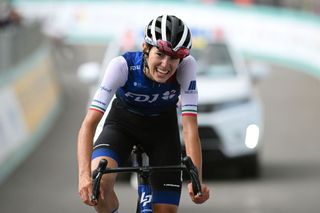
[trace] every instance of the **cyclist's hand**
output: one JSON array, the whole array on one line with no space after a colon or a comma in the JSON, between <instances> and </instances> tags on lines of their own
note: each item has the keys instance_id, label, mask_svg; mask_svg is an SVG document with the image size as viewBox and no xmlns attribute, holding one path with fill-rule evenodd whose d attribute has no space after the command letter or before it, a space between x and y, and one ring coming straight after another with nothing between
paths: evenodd
<instances>
[{"instance_id":1,"label":"cyclist's hand","mask_svg":"<svg viewBox=\"0 0 320 213\"><path fill-rule=\"evenodd\" d=\"M209 199L210 193L209 189L208 188L205 184L201 184L202 191L202 195L201 196L197 195L194 195L192 188L192 183L189 183L188 186L189 195L194 203L199 204L203 203L207 200Z\"/></svg>"},{"instance_id":2,"label":"cyclist's hand","mask_svg":"<svg viewBox=\"0 0 320 213\"><path fill-rule=\"evenodd\" d=\"M79 193L82 200L85 204L92 206L97 205L97 201L91 201L92 189L92 182L90 177L88 178L80 178L79 183Z\"/></svg>"}]
</instances>

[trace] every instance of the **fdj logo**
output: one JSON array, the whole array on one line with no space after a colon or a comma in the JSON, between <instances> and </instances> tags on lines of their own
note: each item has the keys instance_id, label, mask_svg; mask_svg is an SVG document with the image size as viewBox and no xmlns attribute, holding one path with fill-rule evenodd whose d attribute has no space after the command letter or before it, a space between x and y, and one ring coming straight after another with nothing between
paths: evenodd
<instances>
[{"instance_id":1,"label":"fdj logo","mask_svg":"<svg viewBox=\"0 0 320 213\"><path fill-rule=\"evenodd\" d=\"M137 66L130 66L130 70L136 70L140 69L140 65L135 65Z\"/></svg>"},{"instance_id":2,"label":"fdj logo","mask_svg":"<svg viewBox=\"0 0 320 213\"><path fill-rule=\"evenodd\" d=\"M133 98L134 101L139 102L145 102L152 103L156 101L159 97L159 96L164 100L169 100L175 97L176 95L176 90L171 90L173 91L167 91L160 96L160 94L154 94L150 95L144 94L139 94L128 92L124 95L127 97Z\"/></svg>"},{"instance_id":3,"label":"fdj logo","mask_svg":"<svg viewBox=\"0 0 320 213\"><path fill-rule=\"evenodd\" d=\"M152 195L146 195L146 194L144 191L141 196L140 202L141 206L145 207L148 203L151 203L152 197Z\"/></svg>"},{"instance_id":4,"label":"fdj logo","mask_svg":"<svg viewBox=\"0 0 320 213\"><path fill-rule=\"evenodd\" d=\"M164 93L163 94L162 99L167 100L171 99L172 98L176 95L176 91L174 90L170 91L171 92L168 91Z\"/></svg>"}]
</instances>

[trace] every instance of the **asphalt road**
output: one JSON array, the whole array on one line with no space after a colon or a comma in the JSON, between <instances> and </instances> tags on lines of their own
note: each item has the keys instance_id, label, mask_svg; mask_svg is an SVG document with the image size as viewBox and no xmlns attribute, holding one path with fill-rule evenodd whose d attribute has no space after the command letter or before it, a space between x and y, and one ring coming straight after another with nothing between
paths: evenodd
<instances>
[{"instance_id":1,"label":"asphalt road","mask_svg":"<svg viewBox=\"0 0 320 213\"><path fill-rule=\"evenodd\" d=\"M242 179L227 179L219 178L206 181L211 190L211 199L203 205L194 205L184 192L182 196L180 212L189 213L235 213L299 213L303 212L312 213L318 213L320 208L320 154L319 132L320 120L320 85L319 80L307 75L277 66L272 66L272 71L268 77L257 85L257 90L261 95L264 104L265 118L264 146L262 152L262 177L256 180ZM77 191L76 144L77 133L85 112L88 98L88 88L76 79L75 70L79 62L94 59L101 60L102 48L81 49L58 48L59 54L57 66L64 91L64 103L63 112L54 126L37 149L11 176L0 188L0 213L7 213L58 213L67 213L95 212L90 208L81 203ZM121 203L120 212L134 212L136 192L126 183L118 183L117 189Z\"/></svg>"}]
</instances>

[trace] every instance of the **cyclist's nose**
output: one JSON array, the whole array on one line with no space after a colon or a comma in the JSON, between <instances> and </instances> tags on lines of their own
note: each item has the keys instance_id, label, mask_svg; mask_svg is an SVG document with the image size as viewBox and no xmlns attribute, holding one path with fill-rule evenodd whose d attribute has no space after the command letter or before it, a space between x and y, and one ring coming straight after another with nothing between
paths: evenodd
<instances>
[{"instance_id":1,"label":"cyclist's nose","mask_svg":"<svg viewBox=\"0 0 320 213\"><path fill-rule=\"evenodd\" d=\"M164 68L168 68L170 65L170 56L165 56L161 61L161 66Z\"/></svg>"}]
</instances>

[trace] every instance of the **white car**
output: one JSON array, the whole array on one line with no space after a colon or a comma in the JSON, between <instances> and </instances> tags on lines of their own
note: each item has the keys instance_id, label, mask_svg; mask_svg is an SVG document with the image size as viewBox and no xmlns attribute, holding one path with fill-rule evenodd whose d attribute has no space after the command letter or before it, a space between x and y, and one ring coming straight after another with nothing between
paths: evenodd
<instances>
[{"instance_id":1,"label":"white car","mask_svg":"<svg viewBox=\"0 0 320 213\"><path fill-rule=\"evenodd\" d=\"M241 176L254 177L259 176L259 151L261 147L261 139L263 124L263 115L261 103L258 97L253 91L252 81L253 76L251 76L239 55L235 53L225 41L208 43L200 48L192 48L191 53L198 62L197 84L199 93L198 112L198 118L199 132L202 146L203 154L204 173L210 174L214 170L213 166L219 166L223 163L231 163L231 165L236 167ZM259 74L255 77L259 78Z\"/></svg>"}]
</instances>

